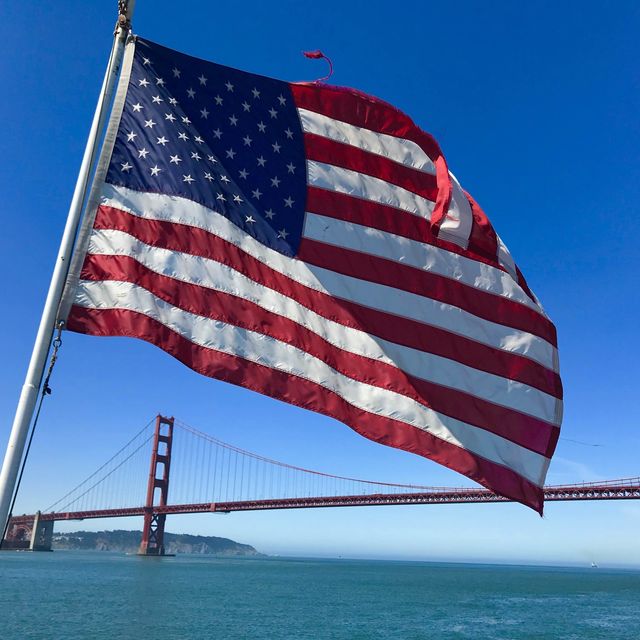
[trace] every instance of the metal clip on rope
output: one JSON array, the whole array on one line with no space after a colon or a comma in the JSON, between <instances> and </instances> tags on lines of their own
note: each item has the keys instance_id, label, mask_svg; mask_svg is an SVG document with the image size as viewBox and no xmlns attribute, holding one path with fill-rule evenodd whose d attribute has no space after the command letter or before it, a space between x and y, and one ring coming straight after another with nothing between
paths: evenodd
<instances>
[{"instance_id":1,"label":"metal clip on rope","mask_svg":"<svg viewBox=\"0 0 640 640\"><path fill-rule=\"evenodd\" d=\"M46 376L44 380L42 391L42 396L51 394L51 389L49 385L50 378L58 356L58 352L62 344L62 330L64 326L64 322L60 321L57 330L57 334L52 343L53 349L49 365Z\"/></svg>"}]
</instances>

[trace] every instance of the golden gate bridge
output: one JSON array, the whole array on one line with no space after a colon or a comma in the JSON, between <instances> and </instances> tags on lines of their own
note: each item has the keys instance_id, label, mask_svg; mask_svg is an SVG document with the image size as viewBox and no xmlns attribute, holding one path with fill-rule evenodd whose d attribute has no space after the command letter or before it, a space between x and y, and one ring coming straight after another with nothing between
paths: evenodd
<instances>
[{"instance_id":1,"label":"golden gate bridge","mask_svg":"<svg viewBox=\"0 0 640 640\"><path fill-rule=\"evenodd\" d=\"M335 475L283 463L228 444L175 419L158 415L92 474L43 511L11 517L2 548L10 549L51 550L54 522L103 518L143 516L144 522L140 550L141 555L164 555L164 530L167 514L222 513L258 510L394 505L510 502L484 488L458 488L379 482ZM544 487L545 499L549 501L639 499L640 495L640 477L615 480Z\"/></svg>"}]
</instances>

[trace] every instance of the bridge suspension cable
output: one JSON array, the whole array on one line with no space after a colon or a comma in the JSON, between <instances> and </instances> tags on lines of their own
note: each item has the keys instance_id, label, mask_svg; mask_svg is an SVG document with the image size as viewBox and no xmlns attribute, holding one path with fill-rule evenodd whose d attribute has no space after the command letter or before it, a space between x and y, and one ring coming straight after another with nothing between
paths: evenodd
<instances>
[{"instance_id":1,"label":"bridge suspension cable","mask_svg":"<svg viewBox=\"0 0 640 640\"><path fill-rule=\"evenodd\" d=\"M148 463L154 420L151 420L112 456L95 471L51 505L44 511L69 511L126 506L137 506L144 503L145 489L145 470Z\"/></svg>"},{"instance_id":2,"label":"bridge suspension cable","mask_svg":"<svg viewBox=\"0 0 640 640\"><path fill-rule=\"evenodd\" d=\"M169 500L174 504L203 502L229 502L334 496L414 493L447 491L445 487L382 482L332 474L302 467L275 460L222 441L181 421L175 420ZM46 512L72 512L119 508L138 507L144 505L146 483L153 430L153 419L143 427L123 446L94 472L47 508Z\"/></svg>"},{"instance_id":3,"label":"bridge suspension cable","mask_svg":"<svg viewBox=\"0 0 640 640\"><path fill-rule=\"evenodd\" d=\"M168 487L167 513L266 508L297 508L307 506L349 506L359 504L414 504L457 502L499 501L504 499L478 487L457 488L383 482L332 474L285 463L232 445L178 420L172 420L171 480ZM110 458L94 472L49 507L45 512L56 512L60 517L73 513L95 513L85 517L106 517L108 512L124 515L138 515L144 513L147 482L149 478L149 463L154 434L153 421L150 421ZM640 493L640 478L629 478L620 480L545 487L545 498L552 500L636 498Z\"/></svg>"},{"instance_id":4,"label":"bridge suspension cable","mask_svg":"<svg viewBox=\"0 0 640 640\"><path fill-rule=\"evenodd\" d=\"M431 492L443 490L445 488L413 484L390 483L337 475L297 466L269 458L222 441L187 424L176 419L175 424L172 475L170 498L172 503L201 502L224 502L321 496Z\"/></svg>"}]
</instances>

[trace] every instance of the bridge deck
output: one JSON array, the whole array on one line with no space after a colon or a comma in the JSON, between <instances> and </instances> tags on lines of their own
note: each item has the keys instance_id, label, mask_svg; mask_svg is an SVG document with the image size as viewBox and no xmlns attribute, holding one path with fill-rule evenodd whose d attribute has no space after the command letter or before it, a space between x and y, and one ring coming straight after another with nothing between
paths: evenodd
<instances>
[{"instance_id":1,"label":"bridge deck","mask_svg":"<svg viewBox=\"0 0 640 640\"><path fill-rule=\"evenodd\" d=\"M153 506L153 512L158 514L223 513L240 511L334 507L436 504L512 502L485 489L464 488L418 493L328 496L208 503L200 503L158 506ZM544 487L545 501L606 500L640 499L640 478L633 479L576 485ZM46 513L41 514L41 521L59 521L119 517L142 516L147 511L144 506L128 508ZM13 516L12 523L16 524L33 522L34 515Z\"/></svg>"}]
</instances>

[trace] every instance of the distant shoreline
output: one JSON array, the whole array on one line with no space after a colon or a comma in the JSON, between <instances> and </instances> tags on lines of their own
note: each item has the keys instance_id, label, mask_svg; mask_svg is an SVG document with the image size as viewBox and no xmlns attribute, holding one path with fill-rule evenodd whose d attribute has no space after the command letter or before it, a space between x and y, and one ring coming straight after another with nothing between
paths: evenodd
<instances>
[{"instance_id":1,"label":"distant shoreline","mask_svg":"<svg viewBox=\"0 0 640 640\"><path fill-rule=\"evenodd\" d=\"M107 530L98 532L88 531L79 531L53 534L52 550L102 551L111 551L123 553L137 553L141 538L141 530ZM208 555L224 557L267 557L250 545L239 543L230 539L212 536L203 536L187 534L178 534L165 532L164 537L166 554L187 554Z\"/></svg>"}]
</instances>

